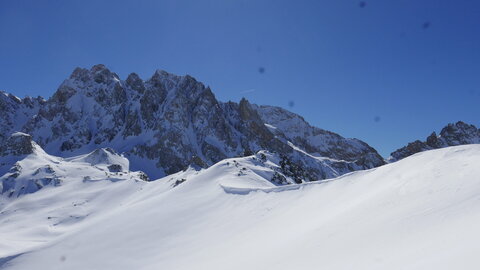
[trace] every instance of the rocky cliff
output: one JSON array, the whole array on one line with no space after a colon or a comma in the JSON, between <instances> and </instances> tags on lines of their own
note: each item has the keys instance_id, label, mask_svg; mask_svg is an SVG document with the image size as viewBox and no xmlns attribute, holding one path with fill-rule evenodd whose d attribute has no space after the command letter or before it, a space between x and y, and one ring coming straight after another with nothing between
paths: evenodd
<instances>
[{"instance_id":1,"label":"rocky cliff","mask_svg":"<svg viewBox=\"0 0 480 270\"><path fill-rule=\"evenodd\" d=\"M266 150L276 154L299 168L304 168L306 177L302 181L318 180L337 176L351 171L371 168L384 164L383 158L372 148L360 140L344 138L337 134L311 126L301 117L284 109L268 106L257 106L243 99L238 103L218 101L210 88L188 75L180 76L157 70L150 79L144 80L133 72L124 80L103 65L95 65L90 69L76 68L68 79L62 83L52 97L47 100L39 97L21 99L6 93L0 94L0 143L4 142L13 133L19 131L29 134L48 154L66 157L88 153L100 148L110 148L122 154L129 159L131 169L144 171L153 179L185 169L189 166L206 167L226 158L253 154L260 150Z\"/></svg>"},{"instance_id":2,"label":"rocky cliff","mask_svg":"<svg viewBox=\"0 0 480 270\"><path fill-rule=\"evenodd\" d=\"M467 124L459 120L457 123L451 123L444 127L438 135L434 132L423 141L417 140L391 153L390 161L396 161L419 152L452 146L471 144L476 144L480 143L480 129L478 129L473 125Z\"/></svg>"}]
</instances>

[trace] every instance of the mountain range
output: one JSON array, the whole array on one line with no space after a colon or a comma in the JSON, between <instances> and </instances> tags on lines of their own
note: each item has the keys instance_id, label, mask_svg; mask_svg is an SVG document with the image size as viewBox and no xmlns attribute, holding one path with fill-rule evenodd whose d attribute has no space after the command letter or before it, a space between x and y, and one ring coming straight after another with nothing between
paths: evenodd
<instances>
[{"instance_id":1,"label":"mountain range","mask_svg":"<svg viewBox=\"0 0 480 270\"><path fill-rule=\"evenodd\" d=\"M218 101L209 87L189 76L179 76L158 70L147 81L132 73L124 80L101 64L90 69L76 68L50 99L26 97L22 99L2 91L0 96L0 269L320 269L478 269L476 232L479 222L480 129L460 121L444 127L438 135L434 132L423 141L417 140L395 151L385 160L367 143L312 126L299 115L278 107L252 104L244 98L239 103Z\"/></svg>"},{"instance_id":2,"label":"mountain range","mask_svg":"<svg viewBox=\"0 0 480 270\"><path fill-rule=\"evenodd\" d=\"M5 141L15 132L22 132L31 135L32 139L48 153L65 158L88 153L99 148L110 148L128 158L133 169L143 171L155 179L186 169L190 166L205 168L225 158L249 155L260 150L267 150L304 169L295 181L300 182L331 178L353 171L373 168L384 164L383 158L369 145L357 139L347 139L335 133L311 126L300 116L279 107L259 106L242 99L239 103L218 101L210 89L190 76L179 76L158 70L147 80L143 80L135 73L130 74L126 80L122 80L103 65L96 65L89 69L77 68L59 87L48 101L40 97L21 99L6 93L0 94L0 144Z\"/></svg>"},{"instance_id":3,"label":"mountain range","mask_svg":"<svg viewBox=\"0 0 480 270\"><path fill-rule=\"evenodd\" d=\"M11 136L17 132L29 135L24 141L27 149L31 143L51 155L64 158L70 158L91 153L99 149L108 149L129 160L129 169L142 172L145 179L153 180L191 168L206 168L226 158L248 156L262 150L272 153L279 161L280 168L270 181L278 185L308 182L337 177L350 172L378 167L388 162L396 161L418 152L445 147L480 142L480 131L474 126L459 122L445 126L438 136L433 132L425 142L415 141L397 150L385 161L376 150L361 140L345 138L335 133L312 126L300 116L279 107L252 104L243 98L239 103L218 101L210 88L188 75L179 76L160 70L155 71L151 78L144 80L133 72L124 80L103 65L96 65L89 69L76 68L49 99L28 97L21 99L5 92L0 93L0 156L10 156L2 150L2 145L11 143ZM6 162L3 167L14 166Z\"/></svg>"}]
</instances>

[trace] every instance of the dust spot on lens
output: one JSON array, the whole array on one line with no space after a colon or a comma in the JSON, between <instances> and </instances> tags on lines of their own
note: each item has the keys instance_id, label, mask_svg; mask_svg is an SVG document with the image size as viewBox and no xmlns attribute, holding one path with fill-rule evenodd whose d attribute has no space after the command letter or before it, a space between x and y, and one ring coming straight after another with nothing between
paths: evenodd
<instances>
[{"instance_id":1,"label":"dust spot on lens","mask_svg":"<svg viewBox=\"0 0 480 270\"><path fill-rule=\"evenodd\" d=\"M424 30L425 29L428 29L431 25L432 24L428 21L427 21L425 22L424 22L422 26Z\"/></svg>"},{"instance_id":2,"label":"dust spot on lens","mask_svg":"<svg viewBox=\"0 0 480 270\"><path fill-rule=\"evenodd\" d=\"M375 116L374 118L374 122L378 123L379 121L380 123L381 119L379 116Z\"/></svg>"},{"instance_id":3,"label":"dust spot on lens","mask_svg":"<svg viewBox=\"0 0 480 270\"><path fill-rule=\"evenodd\" d=\"M258 72L261 74L265 73L265 68L263 67L259 67Z\"/></svg>"},{"instance_id":4,"label":"dust spot on lens","mask_svg":"<svg viewBox=\"0 0 480 270\"><path fill-rule=\"evenodd\" d=\"M288 104L289 107L291 108L295 106L295 105L294 101L289 101Z\"/></svg>"},{"instance_id":5,"label":"dust spot on lens","mask_svg":"<svg viewBox=\"0 0 480 270\"><path fill-rule=\"evenodd\" d=\"M366 6L366 2L364 1L360 1L359 3L359 7L362 8L364 8Z\"/></svg>"},{"instance_id":6,"label":"dust spot on lens","mask_svg":"<svg viewBox=\"0 0 480 270\"><path fill-rule=\"evenodd\" d=\"M60 258L60 261L63 262L66 260L66 256L62 255Z\"/></svg>"}]
</instances>

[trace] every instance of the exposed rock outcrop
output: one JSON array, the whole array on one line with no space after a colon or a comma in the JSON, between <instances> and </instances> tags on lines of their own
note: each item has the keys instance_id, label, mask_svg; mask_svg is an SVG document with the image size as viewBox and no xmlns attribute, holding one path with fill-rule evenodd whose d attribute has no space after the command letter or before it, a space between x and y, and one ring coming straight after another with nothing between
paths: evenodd
<instances>
[{"instance_id":1,"label":"exposed rock outcrop","mask_svg":"<svg viewBox=\"0 0 480 270\"><path fill-rule=\"evenodd\" d=\"M417 140L408 144L408 145L397 150L391 153L390 161L396 161L404 158L419 152L451 146L470 144L476 144L480 143L480 129L478 129L473 125L467 124L459 120L457 123L451 123L444 127L438 135L434 132L423 141Z\"/></svg>"},{"instance_id":2,"label":"exposed rock outcrop","mask_svg":"<svg viewBox=\"0 0 480 270\"><path fill-rule=\"evenodd\" d=\"M21 132L17 132L8 137L4 142L0 144L0 156L19 156L31 154L33 153L35 148L35 144L32 140L32 137L29 135Z\"/></svg>"}]
</instances>

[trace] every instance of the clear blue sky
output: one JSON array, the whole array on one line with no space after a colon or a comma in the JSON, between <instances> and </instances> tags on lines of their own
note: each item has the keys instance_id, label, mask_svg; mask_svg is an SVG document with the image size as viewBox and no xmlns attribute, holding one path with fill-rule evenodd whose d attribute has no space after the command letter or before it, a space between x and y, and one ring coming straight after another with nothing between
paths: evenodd
<instances>
[{"instance_id":1,"label":"clear blue sky","mask_svg":"<svg viewBox=\"0 0 480 270\"><path fill-rule=\"evenodd\" d=\"M218 99L238 101L243 96L255 103L281 106L302 115L313 125L364 140L385 156L397 148L414 139L421 139L450 122L461 120L480 126L480 0L366 0L363 8L360 1L335 0L327 1L265 1L261 0L171 1L152 0L80 1L53 0L47 1L0 0L0 89L22 97L26 95L49 97L76 66L89 67L98 63L104 64L124 78L131 72L136 72L147 80L157 68L179 74L190 74L211 87Z\"/></svg>"}]
</instances>

